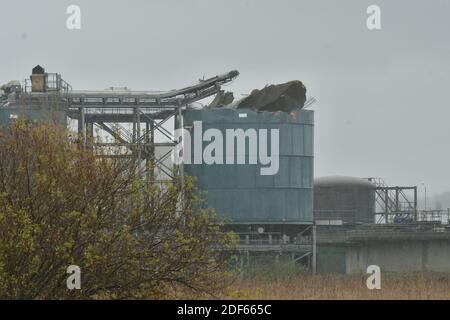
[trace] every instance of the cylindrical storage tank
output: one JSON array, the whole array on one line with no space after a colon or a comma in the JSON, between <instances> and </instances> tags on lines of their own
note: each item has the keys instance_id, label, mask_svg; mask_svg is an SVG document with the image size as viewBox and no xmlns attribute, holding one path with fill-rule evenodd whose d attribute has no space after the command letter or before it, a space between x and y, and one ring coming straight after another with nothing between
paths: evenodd
<instances>
[{"instance_id":1,"label":"cylindrical storage tank","mask_svg":"<svg viewBox=\"0 0 450 320\"><path fill-rule=\"evenodd\" d=\"M341 220L345 222L351 222L374 223L375 213L375 185L366 179L352 177L336 176L330 176L328 177L322 177L314 179L314 218L316 221L331 220Z\"/></svg>"},{"instance_id":2,"label":"cylindrical storage tank","mask_svg":"<svg viewBox=\"0 0 450 320\"><path fill-rule=\"evenodd\" d=\"M288 224L311 224L313 220L313 135L314 113L308 110L298 110L290 114L283 112L259 112L249 109L221 109L188 110L184 112L184 128L188 128L193 146L202 133L195 129L201 123L204 138L209 138L202 142L203 151L210 150L208 146L213 140L207 133L209 129L217 129L212 131L223 135L223 140L218 159L223 158L223 164L213 163L189 164L185 162L184 169L186 174L196 177L197 187L206 194L207 205L215 209L218 214L228 219L230 223L273 224L283 223ZM240 129L249 134L246 140L245 151L245 163L238 164L236 155L242 155L238 149L236 139L234 146L234 157L228 152L227 145L230 141L227 134ZM254 130L259 142L250 149L250 140L256 136L249 133ZM270 165L263 159L265 154L271 155L272 159ZM269 167L278 167L277 172L267 172ZM278 143L279 154L274 153L274 143ZM257 159L257 163L251 163L250 158ZM192 155L197 151L191 150ZM275 138L278 131L278 139ZM278 162L278 166L273 163Z\"/></svg>"}]
</instances>

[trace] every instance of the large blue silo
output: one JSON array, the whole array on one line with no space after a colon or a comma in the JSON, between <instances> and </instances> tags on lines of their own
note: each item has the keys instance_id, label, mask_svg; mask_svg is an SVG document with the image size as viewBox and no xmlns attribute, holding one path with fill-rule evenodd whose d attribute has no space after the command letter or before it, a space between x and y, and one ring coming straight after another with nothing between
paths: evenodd
<instances>
[{"instance_id":1,"label":"large blue silo","mask_svg":"<svg viewBox=\"0 0 450 320\"><path fill-rule=\"evenodd\" d=\"M232 223L267 224L311 224L313 220L313 144L314 112L309 110L298 110L292 113L280 112L259 112L249 109L235 109L220 108L216 109L188 110L184 112L184 128L190 131L192 142L195 138L194 122L201 121L203 132L211 128L218 129L226 137L226 129L253 129L257 131L261 129L278 129L279 135L279 171L273 175L261 175L261 164L249 164L248 157L249 148L246 144L246 164L225 164L184 164L185 174L196 177L197 185L200 190L205 192L207 204ZM267 147L270 153L272 140ZM226 155L225 141L223 151ZM209 143L204 141L203 147Z\"/></svg>"}]
</instances>

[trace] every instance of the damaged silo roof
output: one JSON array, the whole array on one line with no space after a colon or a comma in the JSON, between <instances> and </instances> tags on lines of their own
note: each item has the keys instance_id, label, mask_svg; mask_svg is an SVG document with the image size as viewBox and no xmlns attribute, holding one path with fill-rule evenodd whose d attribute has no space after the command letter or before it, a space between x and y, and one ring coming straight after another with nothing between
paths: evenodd
<instances>
[{"instance_id":1,"label":"damaged silo roof","mask_svg":"<svg viewBox=\"0 0 450 320\"><path fill-rule=\"evenodd\" d=\"M246 97L237 101L232 102L233 98L231 93L225 93L222 91L211 104L210 107L219 107L234 108L238 109L242 108L273 112L282 111L289 113L294 110L303 108L306 100L306 88L301 81L295 80L280 84L267 86L260 90L256 89L254 90Z\"/></svg>"}]
</instances>

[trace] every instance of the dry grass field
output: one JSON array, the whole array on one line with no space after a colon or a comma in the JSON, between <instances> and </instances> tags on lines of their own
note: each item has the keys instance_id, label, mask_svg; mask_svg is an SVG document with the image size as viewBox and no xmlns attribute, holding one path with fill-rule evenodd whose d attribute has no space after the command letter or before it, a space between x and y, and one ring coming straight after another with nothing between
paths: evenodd
<instances>
[{"instance_id":1,"label":"dry grass field","mask_svg":"<svg viewBox=\"0 0 450 320\"><path fill-rule=\"evenodd\" d=\"M319 276L299 275L282 279L258 279L236 280L234 284L229 289L227 295L221 298L228 299L250 299L289 300L322 299L328 300L335 299L343 299L348 300L357 299L361 300L374 299L390 300L395 299L403 300L414 299L418 299L422 300L427 299L450 299L450 274L390 274L382 276L381 290L371 290L367 289L366 282L366 275L346 276L335 275Z\"/></svg>"}]
</instances>

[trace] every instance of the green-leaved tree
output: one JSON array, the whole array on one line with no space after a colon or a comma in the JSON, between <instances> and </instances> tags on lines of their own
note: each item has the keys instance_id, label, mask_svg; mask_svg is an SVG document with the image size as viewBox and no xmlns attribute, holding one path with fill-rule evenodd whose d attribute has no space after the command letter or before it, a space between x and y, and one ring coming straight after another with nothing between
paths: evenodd
<instances>
[{"instance_id":1,"label":"green-leaved tree","mask_svg":"<svg viewBox=\"0 0 450 320\"><path fill-rule=\"evenodd\" d=\"M126 299L133 298L152 299L188 297L198 294L214 294L226 285L229 276L226 251L234 246L235 236L222 231L222 223L211 210L205 208L190 178L184 178L164 183L142 179L135 161L118 157L114 158L100 157L92 152L92 148L81 147L76 139L67 131L51 124L29 125L24 122L18 122L0 130L0 299L7 299ZM81 271L81 289L69 290L66 285L68 265L78 265Z\"/></svg>"}]
</instances>

